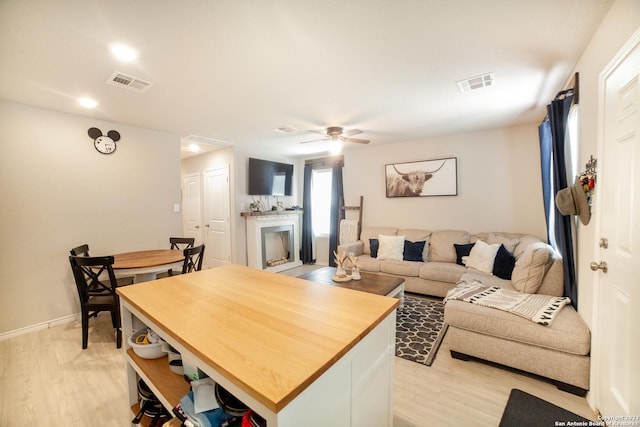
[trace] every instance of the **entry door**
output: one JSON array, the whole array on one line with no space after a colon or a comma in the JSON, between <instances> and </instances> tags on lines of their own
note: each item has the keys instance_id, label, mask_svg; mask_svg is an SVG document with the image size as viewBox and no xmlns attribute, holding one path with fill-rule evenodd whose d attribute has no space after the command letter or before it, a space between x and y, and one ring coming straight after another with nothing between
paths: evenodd
<instances>
[{"instance_id":1,"label":"entry door","mask_svg":"<svg viewBox=\"0 0 640 427\"><path fill-rule=\"evenodd\" d=\"M201 227L201 204L200 173L195 173L183 176L182 181L182 199L183 237L194 237L197 246L202 242Z\"/></svg>"},{"instance_id":2,"label":"entry door","mask_svg":"<svg viewBox=\"0 0 640 427\"><path fill-rule=\"evenodd\" d=\"M205 264L207 268L211 268L230 263L231 259L230 212L229 189L229 166L205 171L205 200L204 204L205 208Z\"/></svg>"},{"instance_id":3,"label":"entry door","mask_svg":"<svg viewBox=\"0 0 640 427\"><path fill-rule=\"evenodd\" d=\"M603 108L601 117L603 129L601 173L598 178L600 189L601 216L596 220L601 232L600 256L593 268L600 262L606 262L608 271L598 270L597 315L597 398L597 407L604 416L640 415L640 74L640 31L633 39L603 72L601 84Z\"/></svg>"}]
</instances>

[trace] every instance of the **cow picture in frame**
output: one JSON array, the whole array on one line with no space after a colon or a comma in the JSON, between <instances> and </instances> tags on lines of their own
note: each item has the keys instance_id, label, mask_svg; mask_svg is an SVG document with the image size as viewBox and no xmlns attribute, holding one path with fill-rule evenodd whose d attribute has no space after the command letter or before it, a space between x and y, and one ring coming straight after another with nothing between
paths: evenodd
<instances>
[{"instance_id":1,"label":"cow picture in frame","mask_svg":"<svg viewBox=\"0 0 640 427\"><path fill-rule=\"evenodd\" d=\"M403 197L446 196L457 196L457 157L446 158L411 162L389 164L385 165L386 194L386 198Z\"/></svg>"}]
</instances>

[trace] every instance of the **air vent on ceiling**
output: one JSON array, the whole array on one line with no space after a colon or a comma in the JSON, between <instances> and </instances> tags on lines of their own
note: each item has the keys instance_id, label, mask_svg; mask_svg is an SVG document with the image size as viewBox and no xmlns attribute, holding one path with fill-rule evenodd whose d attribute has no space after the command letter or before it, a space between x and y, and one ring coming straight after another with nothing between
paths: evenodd
<instances>
[{"instance_id":1,"label":"air vent on ceiling","mask_svg":"<svg viewBox=\"0 0 640 427\"><path fill-rule=\"evenodd\" d=\"M456 82L459 90L463 93L489 86L493 86L495 77L493 73L488 73L483 75L477 76Z\"/></svg>"},{"instance_id":2,"label":"air vent on ceiling","mask_svg":"<svg viewBox=\"0 0 640 427\"><path fill-rule=\"evenodd\" d=\"M288 125L284 125L284 126L277 127L272 129L273 131L281 133L291 133L296 131L297 129L292 126Z\"/></svg>"},{"instance_id":3,"label":"air vent on ceiling","mask_svg":"<svg viewBox=\"0 0 640 427\"><path fill-rule=\"evenodd\" d=\"M203 144L224 147L234 145L228 142L206 137L194 135L190 135L185 137L181 138L181 142L188 144L188 143Z\"/></svg>"},{"instance_id":4,"label":"air vent on ceiling","mask_svg":"<svg viewBox=\"0 0 640 427\"><path fill-rule=\"evenodd\" d=\"M131 76L121 72L116 71L109 77L106 83L140 93L144 92L150 88L154 84L152 83L136 77Z\"/></svg>"}]
</instances>

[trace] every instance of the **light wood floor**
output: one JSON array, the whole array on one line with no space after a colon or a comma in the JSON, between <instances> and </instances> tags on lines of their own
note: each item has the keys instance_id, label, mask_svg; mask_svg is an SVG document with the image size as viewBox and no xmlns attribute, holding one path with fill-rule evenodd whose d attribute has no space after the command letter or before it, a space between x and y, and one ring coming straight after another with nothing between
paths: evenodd
<instances>
[{"instance_id":1,"label":"light wood floor","mask_svg":"<svg viewBox=\"0 0 640 427\"><path fill-rule=\"evenodd\" d=\"M108 312L90 320L89 345L87 350L81 350L81 322L73 322L0 341L0 427L22 426L128 426L132 417L127 402L123 351L117 350ZM512 388L518 388L590 419L596 420L585 399L558 390L551 384L536 378L477 362L464 362L450 358L446 336L431 368L396 357L394 396L394 427L432 426L497 426Z\"/></svg>"}]
</instances>

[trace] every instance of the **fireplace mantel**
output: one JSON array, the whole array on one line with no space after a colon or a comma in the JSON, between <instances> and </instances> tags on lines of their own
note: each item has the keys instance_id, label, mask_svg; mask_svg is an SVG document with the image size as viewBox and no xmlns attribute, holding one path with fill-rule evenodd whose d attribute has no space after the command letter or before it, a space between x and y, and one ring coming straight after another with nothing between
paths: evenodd
<instances>
[{"instance_id":1,"label":"fireplace mantel","mask_svg":"<svg viewBox=\"0 0 640 427\"><path fill-rule=\"evenodd\" d=\"M295 210L287 210L279 211L275 210L267 211L258 211L252 212L254 211L240 212L241 217L267 216L282 215L300 215L304 212L300 208Z\"/></svg>"}]
</instances>

